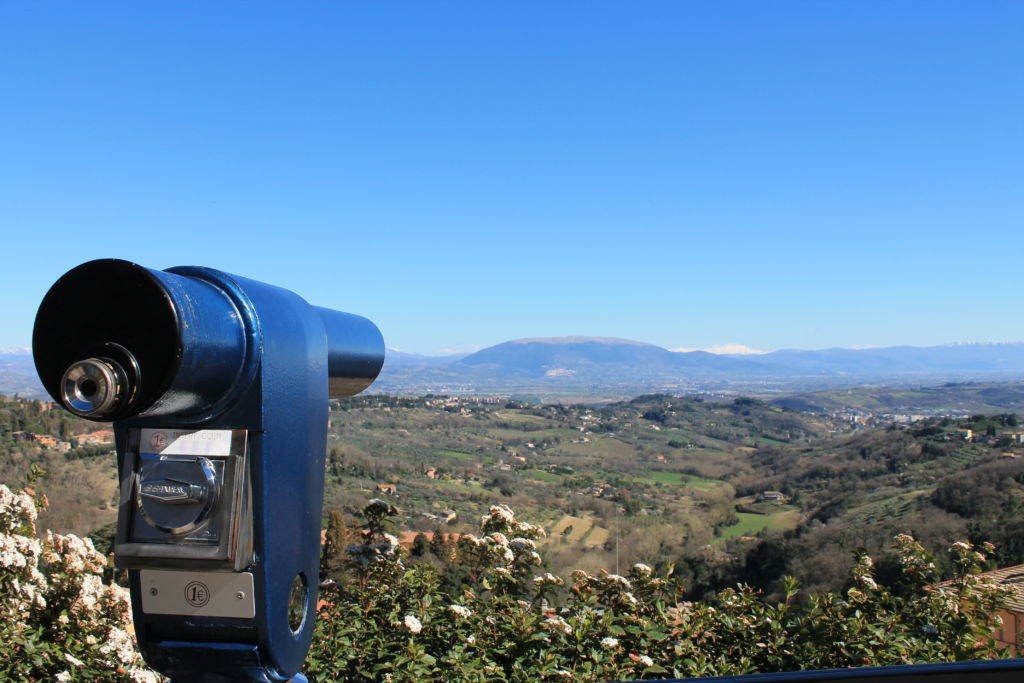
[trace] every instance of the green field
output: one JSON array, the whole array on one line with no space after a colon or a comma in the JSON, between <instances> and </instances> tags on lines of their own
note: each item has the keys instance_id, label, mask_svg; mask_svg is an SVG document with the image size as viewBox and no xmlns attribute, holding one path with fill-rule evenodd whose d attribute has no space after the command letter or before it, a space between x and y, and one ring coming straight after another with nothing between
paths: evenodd
<instances>
[{"instance_id":1,"label":"green field","mask_svg":"<svg viewBox=\"0 0 1024 683\"><path fill-rule=\"evenodd\" d=\"M704 490L710 490L724 485L724 482L716 479L709 478L692 475L687 475L687 485L696 488Z\"/></svg>"},{"instance_id":2,"label":"green field","mask_svg":"<svg viewBox=\"0 0 1024 683\"><path fill-rule=\"evenodd\" d=\"M494 414L496 418L508 422L513 422L537 424L543 425L550 423L547 418L539 416L510 411L505 411Z\"/></svg>"},{"instance_id":3,"label":"green field","mask_svg":"<svg viewBox=\"0 0 1024 683\"><path fill-rule=\"evenodd\" d=\"M561 481L561 476L543 470L531 469L523 470L519 473L524 477L532 480L550 483L557 483Z\"/></svg>"},{"instance_id":4,"label":"green field","mask_svg":"<svg viewBox=\"0 0 1024 683\"><path fill-rule=\"evenodd\" d=\"M720 543L739 536L751 536L765 529L779 530L795 528L799 521L799 510L791 509L768 515L749 513L737 513L739 520L736 524L725 528L721 531L715 542Z\"/></svg>"},{"instance_id":5,"label":"green field","mask_svg":"<svg viewBox=\"0 0 1024 683\"><path fill-rule=\"evenodd\" d=\"M672 485L683 485L705 490L710 490L722 485L722 481L678 472L661 471L657 471L637 480L648 483Z\"/></svg>"},{"instance_id":6,"label":"green field","mask_svg":"<svg viewBox=\"0 0 1024 683\"><path fill-rule=\"evenodd\" d=\"M444 449L440 449L435 452L441 455L451 457L462 460L470 459L473 456L469 453L458 451Z\"/></svg>"},{"instance_id":7,"label":"green field","mask_svg":"<svg viewBox=\"0 0 1024 683\"><path fill-rule=\"evenodd\" d=\"M674 485L679 485L687 482L688 476L678 472L673 472L660 471L654 472L640 480L654 483L658 483Z\"/></svg>"},{"instance_id":8,"label":"green field","mask_svg":"<svg viewBox=\"0 0 1024 683\"><path fill-rule=\"evenodd\" d=\"M560 450L571 455L600 455L605 457L618 458L630 457L636 455L636 449L631 445L614 438L590 436L590 443L578 444L569 443L573 437L564 440Z\"/></svg>"}]
</instances>

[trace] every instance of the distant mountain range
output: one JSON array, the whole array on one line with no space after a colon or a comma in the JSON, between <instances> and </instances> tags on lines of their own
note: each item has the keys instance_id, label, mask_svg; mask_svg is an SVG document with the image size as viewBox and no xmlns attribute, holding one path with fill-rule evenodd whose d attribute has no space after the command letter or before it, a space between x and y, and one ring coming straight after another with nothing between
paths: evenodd
<instances>
[{"instance_id":1,"label":"distant mountain range","mask_svg":"<svg viewBox=\"0 0 1024 683\"><path fill-rule=\"evenodd\" d=\"M869 384L904 385L972 381L1008 381L1024 379L1024 343L959 344L928 347L898 347L859 349L784 350L761 354L715 354L702 351L675 351L633 340L593 337L528 338L506 342L469 354L434 356L388 351L383 371L371 391L390 393L538 394L542 395L625 396L654 391L728 390L739 391L802 391ZM28 350L0 348L0 393L45 398Z\"/></svg>"},{"instance_id":2,"label":"distant mountain range","mask_svg":"<svg viewBox=\"0 0 1024 683\"><path fill-rule=\"evenodd\" d=\"M702 351L674 351L632 340L589 337L565 337L512 340L463 357L425 358L420 363L408 354L389 356L375 388L380 391L413 392L456 390L505 393L516 390L567 392L632 393L693 387L753 389L767 385L788 389L822 388L870 383L902 384L978 380L1012 380L1024 377L1024 343L963 344L929 347L897 347L860 349L784 350L761 354L714 354Z\"/></svg>"},{"instance_id":3,"label":"distant mountain range","mask_svg":"<svg viewBox=\"0 0 1024 683\"><path fill-rule=\"evenodd\" d=\"M48 396L38 379L30 349L0 349L0 393L10 395L19 395L26 398L34 398L43 399Z\"/></svg>"}]
</instances>

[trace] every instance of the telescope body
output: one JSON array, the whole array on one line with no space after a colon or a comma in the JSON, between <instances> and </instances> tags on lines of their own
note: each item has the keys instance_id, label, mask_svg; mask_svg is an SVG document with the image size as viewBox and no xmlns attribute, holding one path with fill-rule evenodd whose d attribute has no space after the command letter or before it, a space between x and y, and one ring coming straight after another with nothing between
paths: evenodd
<instances>
[{"instance_id":1,"label":"telescope body","mask_svg":"<svg viewBox=\"0 0 1024 683\"><path fill-rule=\"evenodd\" d=\"M61 276L42 300L33 335L33 352L38 373L49 394L71 411L89 419L113 422L120 480L120 500L115 552L117 566L128 569L136 633L146 662L175 681L296 681L311 640L317 599L328 398L353 395L371 385L384 360L383 338L374 324L361 316L315 307L288 290L203 267L180 267L158 272L123 260L107 259L84 263Z\"/></svg>"}]
</instances>

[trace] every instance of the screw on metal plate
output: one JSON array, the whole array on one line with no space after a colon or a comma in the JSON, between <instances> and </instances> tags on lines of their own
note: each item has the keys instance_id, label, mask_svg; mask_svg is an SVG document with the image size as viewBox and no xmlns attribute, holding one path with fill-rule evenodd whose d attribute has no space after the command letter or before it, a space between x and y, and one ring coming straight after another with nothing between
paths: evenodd
<instances>
[{"instance_id":1,"label":"screw on metal plate","mask_svg":"<svg viewBox=\"0 0 1024 683\"><path fill-rule=\"evenodd\" d=\"M158 590L156 587L152 587L149 591L151 596L155 596L158 595Z\"/></svg>"},{"instance_id":2,"label":"screw on metal plate","mask_svg":"<svg viewBox=\"0 0 1024 683\"><path fill-rule=\"evenodd\" d=\"M236 594L236 599L241 600L245 599L245 593L242 591L238 591Z\"/></svg>"}]
</instances>

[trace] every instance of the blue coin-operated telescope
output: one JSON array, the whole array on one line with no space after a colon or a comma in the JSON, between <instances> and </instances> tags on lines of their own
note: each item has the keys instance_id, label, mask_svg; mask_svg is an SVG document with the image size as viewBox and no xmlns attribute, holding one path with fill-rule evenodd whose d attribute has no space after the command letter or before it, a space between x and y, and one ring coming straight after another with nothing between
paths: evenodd
<instances>
[{"instance_id":1,"label":"blue coin-operated telescope","mask_svg":"<svg viewBox=\"0 0 1024 683\"><path fill-rule=\"evenodd\" d=\"M88 419L114 422L120 482L120 500L115 552L117 566L128 569L136 635L148 664L177 681L296 681L311 640L316 609L328 398L354 395L371 385L384 362L383 338L374 324L363 317L312 306L290 291L204 267L178 267L159 272L122 260L104 259L81 264L61 277L46 294L34 322L33 347L36 368L47 391L70 411Z\"/></svg>"}]
</instances>

